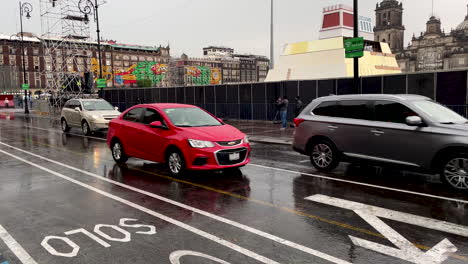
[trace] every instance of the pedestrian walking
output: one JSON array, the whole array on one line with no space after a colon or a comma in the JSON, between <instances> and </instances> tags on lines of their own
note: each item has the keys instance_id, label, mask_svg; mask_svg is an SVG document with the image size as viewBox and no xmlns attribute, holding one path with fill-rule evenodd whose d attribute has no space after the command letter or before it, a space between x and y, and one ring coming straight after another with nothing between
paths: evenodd
<instances>
[{"instance_id":1,"label":"pedestrian walking","mask_svg":"<svg viewBox=\"0 0 468 264\"><path fill-rule=\"evenodd\" d=\"M280 130L285 130L287 126L287 111L289 104L288 98L285 96L284 96L281 102L280 107L280 114L281 118L282 126Z\"/></svg>"},{"instance_id":2,"label":"pedestrian walking","mask_svg":"<svg viewBox=\"0 0 468 264\"><path fill-rule=\"evenodd\" d=\"M295 112L295 117L299 116L301 112L304 107L303 101L301 100L300 96L296 96L295 101L296 101Z\"/></svg>"},{"instance_id":3,"label":"pedestrian walking","mask_svg":"<svg viewBox=\"0 0 468 264\"><path fill-rule=\"evenodd\" d=\"M9 100L7 96L4 101L4 104L6 108L9 108Z\"/></svg>"},{"instance_id":4,"label":"pedestrian walking","mask_svg":"<svg viewBox=\"0 0 468 264\"><path fill-rule=\"evenodd\" d=\"M274 103L275 111L275 115L273 121L274 124L279 124L281 123L280 108L282 101L283 100L282 97L278 97L278 98Z\"/></svg>"}]
</instances>

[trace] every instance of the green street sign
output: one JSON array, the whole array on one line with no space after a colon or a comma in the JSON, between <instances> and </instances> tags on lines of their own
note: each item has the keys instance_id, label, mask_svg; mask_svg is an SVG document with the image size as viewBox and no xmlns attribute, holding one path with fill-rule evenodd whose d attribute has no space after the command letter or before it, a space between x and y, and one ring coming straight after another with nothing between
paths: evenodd
<instances>
[{"instance_id":1,"label":"green street sign","mask_svg":"<svg viewBox=\"0 0 468 264\"><path fill-rule=\"evenodd\" d=\"M29 84L22 84L22 89L25 90L29 90L30 87Z\"/></svg>"},{"instance_id":2,"label":"green street sign","mask_svg":"<svg viewBox=\"0 0 468 264\"><path fill-rule=\"evenodd\" d=\"M97 79L97 88L105 88L107 87L107 83L106 79Z\"/></svg>"},{"instance_id":3,"label":"green street sign","mask_svg":"<svg viewBox=\"0 0 468 264\"><path fill-rule=\"evenodd\" d=\"M345 54L346 58L356 58L363 57L364 55L364 38L361 37L359 38L345 39L344 42Z\"/></svg>"}]
</instances>

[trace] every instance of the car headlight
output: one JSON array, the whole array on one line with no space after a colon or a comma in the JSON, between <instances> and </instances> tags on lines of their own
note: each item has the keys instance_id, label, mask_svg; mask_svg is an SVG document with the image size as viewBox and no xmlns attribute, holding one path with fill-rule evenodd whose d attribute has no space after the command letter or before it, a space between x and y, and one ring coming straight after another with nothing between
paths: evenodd
<instances>
[{"instance_id":1,"label":"car headlight","mask_svg":"<svg viewBox=\"0 0 468 264\"><path fill-rule=\"evenodd\" d=\"M91 115L92 119L96 120L97 119L102 118L100 116L96 115L92 115L92 117Z\"/></svg>"},{"instance_id":2,"label":"car headlight","mask_svg":"<svg viewBox=\"0 0 468 264\"><path fill-rule=\"evenodd\" d=\"M250 143L249 140L248 136L245 136L244 141L243 139L244 143Z\"/></svg>"},{"instance_id":3,"label":"car headlight","mask_svg":"<svg viewBox=\"0 0 468 264\"><path fill-rule=\"evenodd\" d=\"M196 148L210 148L215 146L213 142L200 140L189 139L188 141L191 146L191 147Z\"/></svg>"}]
</instances>

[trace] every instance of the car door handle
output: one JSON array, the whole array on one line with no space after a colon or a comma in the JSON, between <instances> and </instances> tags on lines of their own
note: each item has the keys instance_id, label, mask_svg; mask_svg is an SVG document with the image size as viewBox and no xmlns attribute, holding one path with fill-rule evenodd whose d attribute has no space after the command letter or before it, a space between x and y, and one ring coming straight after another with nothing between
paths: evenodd
<instances>
[{"instance_id":1,"label":"car door handle","mask_svg":"<svg viewBox=\"0 0 468 264\"><path fill-rule=\"evenodd\" d=\"M377 136L379 136L384 134L386 133L380 130L371 130L371 134L372 133Z\"/></svg>"},{"instance_id":2,"label":"car door handle","mask_svg":"<svg viewBox=\"0 0 468 264\"><path fill-rule=\"evenodd\" d=\"M331 125L327 127L331 130L339 129L338 128L337 126L336 126Z\"/></svg>"}]
</instances>

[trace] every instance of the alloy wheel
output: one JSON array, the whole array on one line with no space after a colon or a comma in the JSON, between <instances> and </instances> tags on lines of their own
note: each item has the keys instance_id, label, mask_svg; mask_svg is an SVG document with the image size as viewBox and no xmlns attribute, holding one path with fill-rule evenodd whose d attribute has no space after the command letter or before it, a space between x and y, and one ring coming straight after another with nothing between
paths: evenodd
<instances>
[{"instance_id":1,"label":"alloy wheel","mask_svg":"<svg viewBox=\"0 0 468 264\"><path fill-rule=\"evenodd\" d=\"M458 189L467 190L468 188L468 158L454 158L449 161L446 165L444 169L444 176L447 183L454 187Z\"/></svg>"},{"instance_id":2,"label":"alloy wheel","mask_svg":"<svg viewBox=\"0 0 468 264\"><path fill-rule=\"evenodd\" d=\"M113 147L112 150L113 155L116 160L120 160L122 156L122 148L120 144L121 143L116 142Z\"/></svg>"},{"instance_id":3,"label":"alloy wheel","mask_svg":"<svg viewBox=\"0 0 468 264\"><path fill-rule=\"evenodd\" d=\"M168 160L169 166L169 168L173 174L179 174L182 169L182 160L179 154L177 153L172 153L169 157L169 162Z\"/></svg>"},{"instance_id":4,"label":"alloy wheel","mask_svg":"<svg viewBox=\"0 0 468 264\"><path fill-rule=\"evenodd\" d=\"M89 131L89 127L87 122L84 122L83 125L83 133L86 135L88 135Z\"/></svg>"},{"instance_id":5,"label":"alloy wheel","mask_svg":"<svg viewBox=\"0 0 468 264\"><path fill-rule=\"evenodd\" d=\"M312 158L315 164L321 168L325 168L329 166L333 161L333 152L331 148L328 145L324 144L318 144L313 148Z\"/></svg>"}]
</instances>

